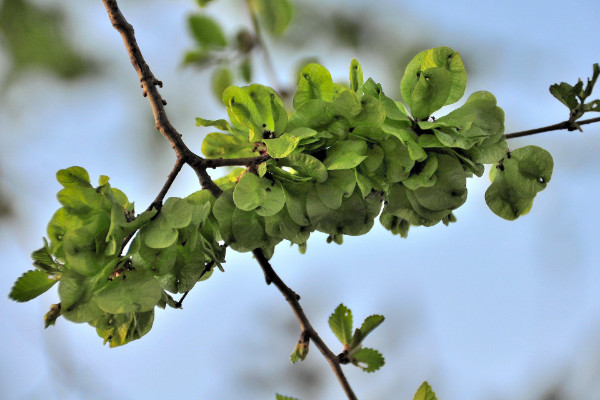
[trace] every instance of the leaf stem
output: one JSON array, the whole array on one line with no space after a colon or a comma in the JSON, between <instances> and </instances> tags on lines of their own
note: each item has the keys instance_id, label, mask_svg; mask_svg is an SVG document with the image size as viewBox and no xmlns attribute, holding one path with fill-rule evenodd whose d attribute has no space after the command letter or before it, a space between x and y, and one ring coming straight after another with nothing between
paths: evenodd
<instances>
[{"instance_id":1,"label":"leaf stem","mask_svg":"<svg viewBox=\"0 0 600 400\"><path fill-rule=\"evenodd\" d=\"M310 323L299 302L300 297L296 293L284 283L274 270L265 256L261 249L254 249L253 253L265 275L265 279L267 284L273 283L282 294L292 309L299 323L303 335L312 340L315 345L323 355L328 362L346 394L349 400L356 400L357 398L350 386L341 368L339 357L332 352L320 337Z\"/></svg>"},{"instance_id":2,"label":"leaf stem","mask_svg":"<svg viewBox=\"0 0 600 400\"><path fill-rule=\"evenodd\" d=\"M506 139L511 139L546 132L558 130L564 130L566 129L570 131L578 129L578 125L592 124L590 123L600 122L600 117L579 121L574 122L568 121L563 121L563 122L548 126L535 129L528 130L507 134L505 136Z\"/></svg>"}]
</instances>

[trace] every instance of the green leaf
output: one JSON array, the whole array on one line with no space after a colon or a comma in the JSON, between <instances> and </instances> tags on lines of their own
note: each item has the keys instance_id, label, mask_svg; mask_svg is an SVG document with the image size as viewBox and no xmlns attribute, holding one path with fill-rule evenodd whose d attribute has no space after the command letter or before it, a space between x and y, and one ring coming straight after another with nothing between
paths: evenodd
<instances>
[{"instance_id":1,"label":"green leaf","mask_svg":"<svg viewBox=\"0 0 600 400\"><path fill-rule=\"evenodd\" d=\"M422 187L418 188L414 191L414 195L417 201L424 207L431 210L438 211L458 208L466 201L467 195L466 178L461 164L457 158L444 154L437 155L437 165L435 184L430 187Z\"/></svg>"},{"instance_id":2,"label":"green leaf","mask_svg":"<svg viewBox=\"0 0 600 400\"><path fill-rule=\"evenodd\" d=\"M261 179L254 173L246 172L240 179L236 185L233 194L233 200L237 208L246 211L251 211L258 207L265 201L267 194L261 183Z\"/></svg>"},{"instance_id":3,"label":"green leaf","mask_svg":"<svg viewBox=\"0 0 600 400\"><path fill-rule=\"evenodd\" d=\"M328 321L330 328L343 345L347 345L351 341L352 333L352 315L351 310L346 307L341 303L330 316Z\"/></svg>"},{"instance_id":4,"label":"green leaf","mask_svg":"<svg viewBox=\"0 0 600 400\"><path fill-rule=\"evenodd\" d=\"M10 298L18 302L26 302L40 295L50 289L60 278L50 278L45 272L38 270L30 270L21 275L14 284L9 295Z\"/></svg>"},{"instance_id":5,"label":"green leaf","mask_svg":"<svg viewBox=\"0 0 600 400\"><path fill-rule=\"evenodd\" d=\"M309 341L304 341L300 340L296 345L293 352L290 356L290 361L291 359L292 364L294 364L298 361L304 361L306 358L308 354L309 350Z\"/></svg>"},{"instance_id":6,"label":"green leaf","mask_svg":"<svg viewBox=\"0 0 600 400\"><path fill-rule=\"evenodd\" d=\"M66 169L62 169L58 171L56 175L58 182L62 184L65 187L75 186L77 187L92 188L90 181L89 175L86 170L80 167L74 166Z\"/></svg>"},{"instance_id":7,"label":"green leaf","mask_svg":"<svg viewBox=\"0 0 600 400\"><path fill-rule=\"evenodd\" d=\"M273 136L277 136L283 132L288 122L287 113L279 96L274 90L265 86L255 84L245 87L232 86L226 89L223 94L223 101L227 108L228 114L233 125L240 129L249 131L249 142L257 142L266 137Z\"/></svg>"},{"instance_id":8,"label":"green leaf","mask_svg":"<svg viewBox=\"0 0 600 400\"><path fill-rule=\"evenodd\" d=\"M162 290L159 283L150 272L143 269L136 269L129 271L125 271L118 277L109 282L97 292L95 296L98 306L104 311L111 314L118 314L136 312L143 312L152 310L162 297Z\"/></svg>"},{"instance_id":9,"label":"green leaf","mask_svg":"<svg viewBox=\"0 0 600 400\"><path fill-rule=\"evenodd\" d=\"M32 252L31 256L33 260L33 264L35 267L49 275L59 272L59 266L52 256L46 239L44 239L44 247L41 248Z\"/></svg>"},{"instance_id":10,"label":"green leaf","mask_svg":"<svg viewBox=\"0 0 600 400\"><path fill-rule=\"evenodd\" d=\"M254 144L249 142L246 140L234 135L226 134L219 132L213 132L204 137L201 150L203 154L208 158L214 159L219 158L236 158L253 157L258 155L254 151Z\"/></svg>"},{"instance_id":11,"label":"green leaf","mask_svg":"<svg viewBox=\"0 0 600 400\"><path fill-rule=\"evenodd\" d=\"M276 214L284 208L285 204L285 194L279 181L271 181L265 178L261 178L261 185L266 193L266 197L264 201L256 210L257 214L261 216L271 216Z\"/></svg>"},{"instance_id":12,"label":"green leaf","mask_svg":"<svg viewBox=\"0 0 600 400\"><path fill-rule=\"evenodd\" d=\"M360 328L360 331L363 339L382 323L385 320L384 316L375 314L367 317L363 322Z\"/></svg>"},{"instance_id":13,"label":"green leaf","mask_svg":"<svg viewBox=\"0 0 600 400\"><path fill-rule=\"evenodd\" d=\"M196 14L188 16L188 25L194 38L201 47L212 47L221 48L227 46L227 41L223 32L219 24L214 19L202 14Z\"/></svg>"},{"instance_id":14,"label":"green leaf","mask_svg":"<svg viewBox=\"0 0 600 400\"><path fill-rule=\"evenodd\" d=\"M297 153L280 160L280 165L292 167L301 174L313 178L320 183L324 182L328 178L327 168L316 158L308 154L301 153Z\"/></svg>"},{"instance_id":15,"label":"green leaf","mask_svg":"<svg viewBox=\"0 0 600 400\"><path fill-rule=\"evenodd\" d=\"M426 119L435 111L444 106L458 101L463 95L466 87L467 77L465 69L459 54L448 47L440 47L426 50L416 55L408 65L401 81L401 95L410 108L414 117L420 119Z\"/></svg>"},{"instance_id":16,"label":"green leaf","mask_svg":"<svg viewBox=\"0 0 600 400\"><path fill-rule=\"evenodd\" d=\"M213 73L211 79L211 86L214 96L220 101L222 98L223 93L227 87L231 86L233 82L233 76L231 70L227 67L216 68Z\"/></svg>"},{"instance_id":17,"label":"green leaf","mask_svg":"<svg viewBox=\"0 0 600 400\"><path fill-rule=\"evenodd\" d=\"M564 82L559 83L561 84L554 84L549 87L549 90L552 95L571 110L574 110L579 104L577 97L579 91L569 84Z\"/></svg>"},{"instance_id":18,"label":"green leaf","mask_svg":"<svg viewBox=\"0 0 600 400\"><path fill-rule=\"evenodd\" d=\"M359 140L344 140L336 143L327 151L327 155L322 164L329 170L349 169L358 166L361 162L367 158L367 145L365 141Z\"/></svg>"},{"instance_id":19,"label":"green leaf","mask_svg":"<svg viewBox=\"0 0 600 400\"><path fill-rule=\"evenodd\" d=\"M419 388L415 394L413 398L413 400L437 400L437 398L435 393L432 389L430 385L425 381Z\"/></svg>"},{"instance_id":20,"label":"green leaf","mask_svg":"<svg viewBox=\"0 0 600 400\"><path fill-rule=\"evenodd\" d=\"M244 59L240 65L240 72L243 80L248 83L252 80L253 72L253 66L251 58L249 56L244 58Z\"/></svg>"},{"instance_id":21,"label":"green leaf","mask_svg":"<svg viewBox=\"0 0 600 400\"><path fill-rule=\"evenodd\" d=\"M331 102L333 98L333 82L329 71L324 67L318 64L313 63L306 66L302 69L297 89L293 99L293 106L296 110L310 100L321 100Z\"/></svg>"},{"instance_id":22,"label":"green leaf","mask_svg":"<svg viewBox=\"0 0 600 400\"><path fill-rule=\"evenodd\" d=\"M148 246L154 248L166 248L173 244L178 239L178 230L187 227L192 221L192 208L190 204L182 199L173 197L166 200L159 213L154 219L141 228L141 236L144 243Z\"/></svg>"},{"instance_id":23,"label":"green leaf","mask_svg":"<svg viewBox=\"0 0 600 400\"><path fill-rule=\"evenodd\" d=\"M265 246L267 243L267 237L258 215L252 211L244 211L238 208L233 211L231 231L232 231L234 242L229 244L237 251L250 251Z\"/></svg>"},{"instance_id":24,"label":"green leaf","mask_svg":"<svg viewBox=\"0 0 600 400\"><path fill-rule=\"evenodd\" d=\"M108 342L111 348L123 345L140 338L151 330L154 318L154 309L147 312L120 314L117 315L105 313L96 320L90 323L96 327L97 334L104 339L104 343Z\"/></svg>"},{"instance_id":25,"label":"green leaf","mask_svg":"<svg viewBox=\"0 0 600 400\"><path fill-rule=\"evenodd\" d=\"M278 394L276 394L276 400L298 400L297 398L289 397L290 396L285 396Z\"/></svg>"},{"instance_id":26,"label":"green leaf","mask_svg":"<svg viewBox=\"0 0 600 400\"><path fill-rule=\"evenodd\" d=\"M205 7L209 3L213 1L214 0L196 0L196 3L201 7Z\"/></svg>"},{"instance_id":27,"label":"green leaf","mask_svg":"<svg viewBox=\"0 0 600 400\"><path fill-rule=\"evenodd\" d=\"M213 127L214 127L221 130L227 131L231 131L231 126L230 128L229 122L224 119L214 120L208 120L201 118L197 117L196 120L196 126Z\"/></svg>"},{"instance_id":28,"label":"green leaf","mask_svg":"<svg viewBox=\"0 0 600 400\"><path fill-rule=\"evenodd\" d=\"M269 155L274 158L282 158L286 157L294 151L300 142L300 138L294 136L288 133L284 133L284 134L274 139L263 139L263 141L267 146L267 150Z\"/></svg>"},{"instance_id":29,"label":"green leaf","mask_svg":"<svg viewBox=\"0 0 600 400\"><path fill-rule=\"evenodd\" d=\"M362 348L351 353L351 356L353 365L360 367L363 371L368 372L373 372L381 368L385 364L385 360L383 356L376 350L369 348Z\"/></svg>"},{"instance_id":30,"label":"green leaf","mask_svg":"<svg viewBox=\"0 0 600 400\"><path fill-rule=\"evenodd\" d=\"M292 19L294 11L292 3L288 0L259 0L256 2L258 11L262 24L266 29L270 33L278 36L283 34L288 27Z\"/></svg>"},{"instance_id":31,"label":"green leaf","mask_svg":"<svg viewBox=\"0 0 600 400\"><path fill-rule=\"evenodd\" d=\"M352 59L350 67L350 89L354 92L358 94L362 94L363 78L363 74L362 67L356 59Z\"/></svg>"},{"instance_id":32,"label":"green leaf","mask_svg":"<svg viewBox=\"0 0 600 400\"><path fill-rule=\"evenodd\" d=\"M546 151L536 146L528 146L514 150L507 154L506 158L499 162L496 168L492 183L485 193L486 202L493 212L504 219L513 220L524 214L528 213L538 192L544 189L552 177L553 163L551 155Z\"/></svg>"}]
</instances>

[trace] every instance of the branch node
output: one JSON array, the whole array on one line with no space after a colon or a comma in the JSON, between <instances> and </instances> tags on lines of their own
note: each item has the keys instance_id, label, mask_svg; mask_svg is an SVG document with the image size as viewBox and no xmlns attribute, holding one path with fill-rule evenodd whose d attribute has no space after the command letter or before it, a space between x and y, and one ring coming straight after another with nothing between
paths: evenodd
<instances>
[{"instance_id":1,"label":"branch node","mask_svg":"<svg viewBox=\"0 0 600 400\"><path fill-rule=\"evenodd\" d=\"M163 105L167 105L167 101L163 99L161 99ZM181 138L181 135L180 136Z\"/></svg>"}]
</instances>

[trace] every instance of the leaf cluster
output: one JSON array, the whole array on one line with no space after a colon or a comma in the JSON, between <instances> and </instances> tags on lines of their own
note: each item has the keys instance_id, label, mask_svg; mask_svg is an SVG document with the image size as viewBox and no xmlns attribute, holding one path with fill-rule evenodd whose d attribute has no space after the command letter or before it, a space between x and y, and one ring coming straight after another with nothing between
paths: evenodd
<instances>
[{"instance_id":1,"label":"leaf cluster","mask_svg":"<svg viewBox=\"0 0 600 400\"><path fill-rule=\"evenodd\" d=\"M199 280L208 278L214 266L224 261L224 250L217 244L209 216L212 198L203 193L190 195L187 199L169 198L159 212L155 209L134 216L134 206L120 190L111 187L106 176L101 176L98 187L92 187L87 171L77 166L58 171L57 178L63 187L57 196L62 206L51 218L47 230L49 241L44 240L44 247L33 252L32 256L36 270L28 271L17 280L10 294L15 301L29 301L59 282L58 292L61 302L52 306L45 318L46 327L53 324L60 315L71 321L81 323L86 322L95 327L98 334L113 347L139 338L151 329L154 316L154 306L177 305L167 292L180 293L190 290ZM122 254L123 248L132 235L136 235L126 254Z\"/></svg>"},{"instance_id":2,"label":"leaf cluster","mask_svg":"<svg viewBox=\"0 0 600 400\"><path fill-rule=\"evenodd\" d=\"M597 62L593 67L592 77L587 79L586 87L580 78L574 86L564 82L551 85L549 89L551 94L562 103L569 108L570 113L568 122L570 123L569 130L582 129L576 121L588 112L600 112L600 99L598 99L587 102L585 101L591 96L595 84L600 74L600 66Z\"/></svg>"},{"instance_id":3,"label":"leaf cluster","mask_svg":"<svg viewBox=\"0 0 600 400\"><path fill-rule=\"evenodd\" d=\"M504 133L504 114L493 95L487 92L477 92L471 95L461 107L437 119L430 115L442 107L456 102L463 96L466 84L466 73L459 54L446 46L421 52L409 64L400 85L402 94L410 110L405 105L386 96L381 86L371 79L364 81L361 65L355 60L351 62L348 87L334 82L328 70L317 64L309 64L302 70L293 100L294 112L287 112L280 97L273 89L260 85L227 88L222 96L230 120L213 121L197 118L197 126L215 126L223 132L210 132L205 139L201 150L207 157L230 158L268 155L270 160L232 172L222 186L224 193L215 203L214 212L222 237L234 250L246 252L260 247L268 256L272 255L276 244L285 239L298 245L302 251L311 232L318 231L328 234L328 241L342 244L344 235L363 235L371 229L377 216L386 229L405 237L410 226L433 226L440 222L447 224L456 220L453 211L464 203L467 197L466 178L483 175L485 164L495 164L509 155ZM486 199L490 205L502 200L505 191L489 190ZM496 206L489 206L501 217L512 219L527 212L523 207L517 208L517 214L500 212ZM504 179L504 185L510 190L520 190L521 180ZM548 180L551 173L551 160L537 176ZM532 161L537 155L529 151L518 153L524 155L524 162Z\"/></svg>"}]
</instances>

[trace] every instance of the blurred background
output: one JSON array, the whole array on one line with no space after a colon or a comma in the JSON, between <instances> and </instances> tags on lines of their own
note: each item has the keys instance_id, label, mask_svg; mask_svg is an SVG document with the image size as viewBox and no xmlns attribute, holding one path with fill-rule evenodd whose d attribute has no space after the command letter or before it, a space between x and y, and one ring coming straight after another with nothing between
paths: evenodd
<instances>
[{"instance_id":1,"label":"blurred background","mask_svg":"<svg viewBox=\"0 0 600 400\"><path fill-rule=\"evenodd\" d=\"M322 356L314 347L305 362L293 365L288 360L301 331L287 304L275 288L266 286L262 272L249 254L228 253L226 270L197 285L184 302L184 310L157 310L153 330L143 338L120 348L108 349L92 328L59 319L56 326L43 330L43 315L58 298L55 288L27 304L14 303L7 296L15 279L31 267L30 253L41 246L47 222L57 208L55 171L75 164L87 168L93 180L103 173L142 210L154 199L176 160L170 146L154 128L152 115L118 33L112 28L101 1L3 0L0 4L0 248L3 274L0 301L0 399L140 399L144 398L273 399L276 392L304 399L344 399L343 392ZM509 142L512 148L532 143L551 151L556 165L551 183L536 199L531 213L513 222L504 221L487 209L484 199L488 176L469 181L469 201L455 213L459 222L448 227L412 228L407 239L397 238L377 225L366 237L345 237L345 245L326 244L325 235L313 234L305 256L282 243L271 262L284 281L302 296L301 303L314 326L334 351L342 351L327 325L327 317L341 301L353 310L356 325L371 313L385 314L386 322L365 343L383 353L387 365L373 375L348 365L343 369L360 399L410 399L423 380L428 380L441 400L596 400L600 391L600 258L597 251L600 234L600 124L584 126L585 132L551 132ZM460 52L470 77L466 95L481 89L494 93L506 114L506 133L562 122L569 111L548 93L549 84L587 78L600 58L600 1L578 0L480 2L467 0L416 2L386 0L297 0L291 28L280 37L266 36L277 74L270 74L260 53L252 51L253 81L286 89L294 86L297 66L312 57L330 69L335 81L347 81L349 61L354 57L361 62L365 76L380 82L388 95L397 99L404 66L419 50L446 45ZM186 22L189 14L203 12L220 22L228 39L252 25L243 0L216 0L203 10L193 0L120 0L120 8L135 30L141 50L155 75L162 80L169 118L191 148L199 151L205 130L195 127L194 117L225 118L225 110L212 93L215 66L200 62L184 67L184 54L196 47ZM199 189L195 175L186 167L168 195L181 197Z\"/></svg>"}]
</instances>

